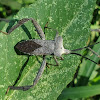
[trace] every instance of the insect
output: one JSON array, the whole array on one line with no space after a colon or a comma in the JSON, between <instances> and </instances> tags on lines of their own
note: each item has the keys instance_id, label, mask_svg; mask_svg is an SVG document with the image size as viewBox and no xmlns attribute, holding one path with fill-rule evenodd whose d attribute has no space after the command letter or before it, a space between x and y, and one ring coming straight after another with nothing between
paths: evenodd
<instances>
[{"instance_id":1,"label":"insect","mask_svg":"<svg viewBox=\"0 0 100 100\"><path fill-rule=\"evenodd\" d=\"M81 56L99 65L99 64L92 60L86 57L81 55L82 54L76 53L76 51L81 50L85 48L89 49L92 52L99 57L100 57L100 55L99 55L90 48L92 45L81 48L80 48L73 50L69 50L64 48L63 45L63 38L60 36L59 35L57 30L47 27L48 22L45 26L45 28L48 28L54 30L56 32L56 36L55 36L54 40L45 40L45 35L40 25L32 18L25 18L20 20L19 20L17 24L15 26L11 27L11 28L8 32L8 33L0 31L1 32L7 35L9 34L17 28L25 23L25 22L30 21L31 21L36 29L37 32L41 39L31 39L20 42L17 43L15 47L17 49L21 52L25 54L32 55L43 55L43 61L39 70L34 80L33 79L33 83L32 85L24 86L9 86L6 92L6 94L8 93L9 89L16 90L21 90L25 91L35 86L39 80L44 70L47 63L46 62L46 55L51 55L53 56L56 63L56 66L59 65L57 61L56 57L60 57L62 60L61 55L63 54L67 54L65 55L72 54L73 54ZM95 43L97 44L100 43L100 42Z\"/></svg>"}]
</instances>

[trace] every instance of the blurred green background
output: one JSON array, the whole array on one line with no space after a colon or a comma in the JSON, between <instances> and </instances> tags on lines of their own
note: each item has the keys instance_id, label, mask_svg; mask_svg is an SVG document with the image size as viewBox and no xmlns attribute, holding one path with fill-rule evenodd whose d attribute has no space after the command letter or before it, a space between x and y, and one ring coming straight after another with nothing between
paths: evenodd
<instances>
[{"instance_id":1,"label":"blurred green background","mask_svg":"<svg viewBox=\"0 0 100 100\"><path fill-rule=\"evenodd\" d=\"M58 100L60 100L59 98L63 96L63 100L67 100L65 99L64 98L64 93L69 93L70 91L70 96L79 94L80 90L84 90L85 92L86 93L87 93L86 90L87 92L86 88L91 90L91 89L93 90L94 88L90 88L87 86L95 86L95 88L97 88L100 83L100 66L93 64L89 61L83 58L82 58L75 75L72 82L67 86L66 86L67 88L67 92L66 89L62 92L62 94L58 97ZM1 21L0 22L0 30L2 30L3 26L7 23L5 22L9 22L10 18L11 20L15 14L23 7L29 7L27 6L35 2L37 0L0 0L0 20L3 20ZM96 42L100 41L100 0L97 0L93 15L93 17L91 21L91 25L90 30L91 30L91 34L87 42L87 45L90 45L95 43ZM99 63L100 65L100 59L98 62L98 58L93 55L89 50L84 50L83 55L88 57L93 60ZM98 95L93 94L86 98L87 97L83 96L82 100L100 100L100 96L99 91ZM97 47L100 47L100 43L99 45L98 43L99 46L94 46L91 48L95 51L100 55L100 48ZM99 31L94 31L94 29L99 29ZM75 94L71 91L76 91L76 94ZM81 89L80 86L83 86ZM72 90L70 90L71 87ZM77 100L79 99L74 99ZM95 89L94 91L95 93ZM68 89L69 88L69 91Z\"/></svg>"}]
</instances>

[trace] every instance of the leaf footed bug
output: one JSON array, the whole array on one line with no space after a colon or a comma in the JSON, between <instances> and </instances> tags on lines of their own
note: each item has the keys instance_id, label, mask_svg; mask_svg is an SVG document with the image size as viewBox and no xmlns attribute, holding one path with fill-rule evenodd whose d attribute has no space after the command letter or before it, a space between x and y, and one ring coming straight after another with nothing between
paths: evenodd
<instances>
[{"instance_id":1,"label":"leaf footed bug","mask_svg":"<svg viewBox=\"0 0 100 100\"><path fill-rule=\"evenodd\" d=\"M60 57L62 59L61 55L64 54L73 54L81 56L99 65L99 64L92 60L86 57L81 55L82 54L76 53L76 51L81 50L85 48L89 49L92 52L99 57L100 57L100 55L99 55L90 48L90 47L94 45L85 46L87 47L80 48L73 50L69 50L64 48L63 45L63 39L62 37L58 35L58 31L54 29L47 27L48 22L45 26L44 29L46 28L50 29L54 31L56 31L56 35L54 40L45 40L45 35L40 25L32 18L23 18L25 19L21 19L20 22L19 20L17 24L12 27L11 28L8 32L4 32L0 31L1 32L7 35L9 34L17 28L25 23L25 22L30 21L31 21L36 29L37 32L41 39L40 40L38 39L31 39L20 42L17 43L15 47L17 49L21 52L25 54L32 55L43 55L43 61L39 70L34 80L33 79L33 83L32 85L24 86L9 86L6 92L6 94L8 93L9 89L16 90L21 90L25 91L35 86L39 80L43 72L46 65L48 65L48 64L47 62L46 64L46 55L53 55L54 58L56 63L56 66L59 65L57 61L56 57ZM98 42L93 45L100 43L100 42ZM53 64L49 64L50 65L51 65Z\"/></svg>"}]
</instances>

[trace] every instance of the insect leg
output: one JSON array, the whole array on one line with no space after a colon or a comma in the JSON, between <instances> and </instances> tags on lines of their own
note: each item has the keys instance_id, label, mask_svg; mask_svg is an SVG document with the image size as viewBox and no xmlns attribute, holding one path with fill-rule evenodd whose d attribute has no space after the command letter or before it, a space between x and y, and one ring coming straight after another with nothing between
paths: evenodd
<instances>
[{"instance_id":1,"label":"insect leg","mask_svg":"<svg viewBox=\"0 0 100 100\"><path fill-rule=\"evenodd\" d=\"M55 56L53 56L56 63L56 66L59 66L59 64Z\"/></svg>"},{"instance_id":2,"label":"insect leg","mask_svg":"<svg viewBox=\"0 0 100 100\"><path fill-rule=\"evenodd\" d=\"M33 24L36 29L36 30L39 35L41 39L45 40L45 35L40 25L32 18L29 19L31 20Z\"/></svg>"},{"instance_id":3,"label":"insect leg","mask_svg":"<svg viewBox=\"0 0 100 100\"><path fill-rule=\"evenodd\" d=\"M46 27L47 28L52 30L56 32L56 37L54 38L58 37L59 32L55 29L48 27L48 22L47 22L44 28L44 34L45 32Z\"/></svg>"},{"instance_id":4,"label":"insect leg","mask_svg":"<svg viewBox=\"0 0 100 100\"><path fill-rule=\"evenodd\" d=\"M54 64L46 63L46 74L47 72L47 68L49 68L49 64L50 65L55 66L59 66L59 64L56 57L54 55L53 57L56 63L55 65ZM60 57L60 60L62 60L62 57Z\"/></svg>"},{"instance_id":5,"label":"insect leg","mask_svg":"<svg viewBox=\"0 0 100 100\"><path fill-rule=\"evenodd\" d=\"M55 59L64 60L64 58L62 57L59 58L57 58Z\"/></svg>"},{"instance_id":6,"label":"insect leg","mask_svg":"<svg viewBox=\"0 0 100 100\"><path fill-rule=\"evenodd\" d=\"M41 76L44 71L44 69L46 65L46 59L44 55L42 65L41 66L36 76L36 77L33 82L33 86L35 86L39 80Z\"/></svg>"},{"instance_id":7,"label":"insect leg","mask_svg":"<svg viewBox=\"0 0 100 100\"><path fill-rule=\"evenodd\" d=\"M46 65L46 59L47 58L43 57L43 61L41 66L36 76L36 77L33 82L33 85L23 86L9 86L6 92L6 95L8 93L9 89L16 90L21 90L25 91L35 86L39 80L43 72Z\"/></svg>"},{"instance_id":8,"label":"insect leg","mask_svg":"<svg viewBox=\"0 0 100 100\"><path fill-rule=\"evenodd\" d=\"M17 24L10 28L8 32L4 32L0 31L1 32L7 35L9 34L17 28L22 25L29 20L28 18L24 18L24 19L19 20Z\"/></svg>"},{"instance_id":9,"label":"insect leg","mask_svg":"<svg viewBox=\"0 0 100 100\"><path fill-rule=\"evenodd\" d=\"M7 35L8 34L9 34L17 28L22 25L28 21L30 21L31 19L31 21L36 29L36 30L39 35L41 39L45 40L45 36L43 31L41 27L37 22L35 22L37 21L32 18L24 18L20 20L19 20L17 24L12 27L11 28L8 32L4 32L0 31L1 32Z\"/></svg>"},{"instance_id":10,"label":"insect leg","mask_svg":"<svg viewBox=\"0 0 100 100\"><path fill-rule=\"evenodd\" d=\"M48 68L48 65L57 66L59 66L59 64L56 57L54 55L53 57L56 63L55 65L54 64L46 63L46 64Z\"/></svg>"},{"instance_id":11,"label":"insect leg","mask_svg":"<svg viewBox=\"0 0 100 100\"><path fill-rule=\"evenodd\" d=\"M44 35L45 33L45 29L47 28L48 22L45 24L44 31Z\"/></svg>"}]
</instances>

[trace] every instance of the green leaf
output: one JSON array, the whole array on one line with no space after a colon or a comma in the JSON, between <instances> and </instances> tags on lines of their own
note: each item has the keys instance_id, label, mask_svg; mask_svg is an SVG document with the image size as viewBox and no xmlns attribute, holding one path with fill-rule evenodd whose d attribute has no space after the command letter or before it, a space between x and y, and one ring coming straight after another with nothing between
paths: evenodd
<instances>
[{"instance_id":1,"label":"green leaf","mask_svg":"<svg viewBox=\"0 0 100 100\"><path fill-rule=\"evenodd\" d=\"M4 28L5 23L6 22L0 22L0 30L2 30L3 26Z\"/></svg>"},{"instance_id":2,"label":"green leaf","mask_svg":"<svg viewBox=\"0 0 100 100\"><path fill-rule=\"evenodd\" d=\"M23 100L21 99L28 100L48 100L56 100L59 95L61 92L72 79L78 65L81 57L79 57L75 55L63 55L64 59L63 61L58 60L60 65L58 67L50 66L46 74L46 69L44 72L42 76L37 85L33 88L27 91L20 91L10 90L8 94L5 97L5 93L6 91L8 86L12 86L16 80L18 76L22 66L24 66L24 65L28 58L24 55L17 55L14 49L14 47L19 41L28 39L29 34L31 34L33 38L39 38L38 34L36 34L35 29L32 24L31 22L24 23L24 27L20 27L12 32L12 34L8 35L7 36L1 33L0 36L0 65L0 78L1 76L0 85L0 97L4 100ZM15 19L19 20L23 18L29 18L31 17L35 19L41 25L42 29L43 29L46 23L49 22L48 26L50 27L58 30L60 35L63 37L64 41L64 47L70 50L85 46L85 44L87 40L90 33L89 31L91 16L92 18L92 12L95 5L95 0L76 0L72 1L66 0L38 0L38 1L31 5L27 8L22 8L19 12L14 18ZM38 62L41 61L42 63L41 57L38 56L39 61L37 60L35 56L31 56L27 64L24 69L20 78L16 85L17 86L27 85L31 85L39 69L41 64ZM46 30L46 39L51 39L53 40L56 33L51 31L52 30ZM47 61L50 63L53 63L53 60L48 59ZM3 31L6 31L8 25L6 25ZM10 27L11 23L9 23ZM50 58L49 55L48 58Z\"/></svg>"},{"instance_id":3,"label":"green leaf","mask_svg":"<svg viewBox=\"0 0 100 100\"><path fill-rule=\"evenodd\" d=\"M79 87L69 88L64 89L64 90L60 96L57 100L62 100L71 99L80 98L84 98L96 95L100 94L100 88L99 90L100 86L100 85L95 85L91 86L83 86Z\"/></svg>"},{"instance_id":4,"label":"green leaf","mask_svg":"<svg viewBox=\"0 0 100 100\"><path fill-rule=\"evenodd\" d=\"M33 3L37 0L23 0L23 2L27 4L29 3Z\"/></svg>"}]
</instances>

